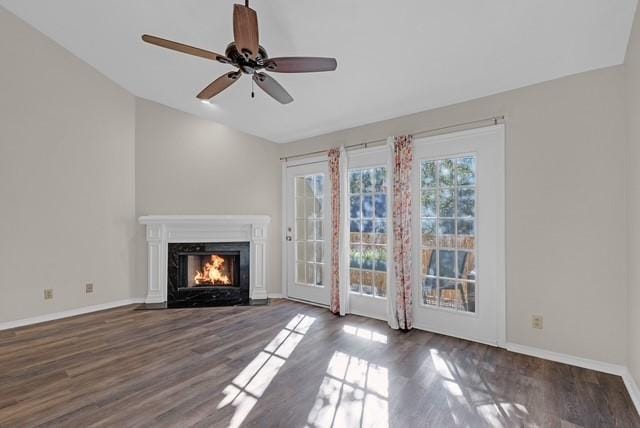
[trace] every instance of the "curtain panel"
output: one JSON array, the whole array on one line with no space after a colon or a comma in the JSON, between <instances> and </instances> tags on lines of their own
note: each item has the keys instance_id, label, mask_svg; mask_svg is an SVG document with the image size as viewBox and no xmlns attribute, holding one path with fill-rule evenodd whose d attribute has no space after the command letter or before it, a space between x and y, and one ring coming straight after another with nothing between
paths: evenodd
<instances>
[{"instance_id":1,"label":"curtain panel","mask_svg":"<svg viewBox=\"0 0 640 428\"><path fill-rule=\"evenodd\" d=\"M330 300L330 310L335 314L344 314L344 310L341 304L340 275L340 267L341 215L341 170L340 165L341 151L337 147L328 151L328 162L331 187L331 257Z\"/></svg>"},{"instance_id":2,"label":"curtain panel","mask_svg":"<svg viewBox=\"0 0 640 428\"><path fill-rule=\"evenodd\" d=\"M390 322L390 326L407 330L413 328L411 266L412 253L411 230L412 199L411 194L411 176L413 160L413 140L412 136L395 137L393 144L393 242L394 285L395 297L390 294L389 299L394 299L395 306L389 315L396 317Z\"/></svg>"}]
</instances>

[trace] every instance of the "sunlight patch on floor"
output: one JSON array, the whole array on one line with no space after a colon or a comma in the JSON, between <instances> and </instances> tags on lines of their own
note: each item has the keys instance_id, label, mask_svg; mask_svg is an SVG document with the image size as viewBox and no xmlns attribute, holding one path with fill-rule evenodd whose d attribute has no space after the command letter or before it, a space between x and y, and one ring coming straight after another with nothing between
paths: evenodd
<instances>
[{"instance_id":1,"label":"sunlight patch on floor","mask_svg":"<svg viewBox=\"0 0 640 428\"><path fill-rule=\"evenodd\" d=\"M388 339L386 335L367 329L361 327L357 327L350 325L346 325L342 328L344 332L367 340L379 343L386 344L388 343Z\"/></svg>"},{"instance_id":2,"label":"sunlight patch on floor","mask_svg":"<svg viewBox=\"0 0 640 428\"><path fill-rule=\"evenodd\" d=\"M233 380L223 391L225 398L217 405L218 410L230 405L235 407L234 415L227 426L231 428L239 427L246 418L268 387L288 358L300 342L315 320L315 318L298 314L271 341Z\"/></svg>"},{"instance_id":3,"label":"sunlight patch on floor","mask_svg":"<svg viewBox=\"0 0 640 428\"><path fill-rule=\"evenodd\" d=\"M387 368L371 363L366 360L336 351L331 358L326 374L319 389L316 400L308 418L307 427L311 428L340 427L388 427L388 404L389 382Z\"/></svg>"},{"instance_id":4,"label":"sunlight patch on floor","mask_svg":"<svg viewBox=\"0 0 640 428\"><path fill-rule=\"evenodd\" d=\"M459 408L482 419L490 427L508 427L517 421L521 422L530 414L524 405L508 401L505 397L498 397L481 375L478 379L464 381L464 372L453 363L447 360L435 349L431 349L430 353L433 367L441 378L442 385L447 393L447 403L451 411L451 419L457 424L460 419L456 413ZM539 426L528 420L526 425L535 428Z\"/></svg>"}]
</instances>

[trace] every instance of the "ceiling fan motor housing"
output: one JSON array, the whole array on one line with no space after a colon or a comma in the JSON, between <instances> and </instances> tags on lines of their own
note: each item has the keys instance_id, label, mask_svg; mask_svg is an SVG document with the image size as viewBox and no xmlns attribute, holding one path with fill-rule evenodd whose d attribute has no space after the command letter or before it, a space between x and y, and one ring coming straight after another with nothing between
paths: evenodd
<instances>
[{"instance_id":1,"label":"ceiling fan motor housing","mask_svg":"<svg viewBox=\"0 0 640 428\"><path fill-rule=\"evenodd\" d=\"M234 41L228 44L228 45L225 51L225 56L230 60L232 64L236 66L245 74L252 74L257 70L264 68L264 61L269 57L263 46L259 46L259 51L255 60L250 57L239 52Z\"/></svg>"}]
</instances>

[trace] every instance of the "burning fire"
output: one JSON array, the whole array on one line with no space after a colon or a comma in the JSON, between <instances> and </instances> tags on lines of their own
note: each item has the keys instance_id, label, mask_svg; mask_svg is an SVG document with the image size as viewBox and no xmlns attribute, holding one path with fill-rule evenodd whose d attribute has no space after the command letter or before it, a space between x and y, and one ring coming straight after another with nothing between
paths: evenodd
<instances>
[{"instance_id":1,"label":"burning fire","mask_svg":"<svg viewBox=\"0 0 640 428\"><path fill-rule=\"evenodd\" d=\"M221 285L230 284L229 277L222 272L224 263L225 262L224 258L216 255L211 255L211 262L207 262L204 267L204 272L197 271L194 280L198 285L205 284Z\"/></svg>"}]
</instances>

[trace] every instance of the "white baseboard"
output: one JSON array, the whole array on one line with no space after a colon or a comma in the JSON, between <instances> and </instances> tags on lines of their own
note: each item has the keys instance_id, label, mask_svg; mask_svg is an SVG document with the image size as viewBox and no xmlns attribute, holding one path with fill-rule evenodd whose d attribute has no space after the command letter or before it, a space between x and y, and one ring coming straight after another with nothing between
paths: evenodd
<instances>
[{"instance_id":1,"label":"white baseboard","mask_svg":"<svg viewBox=\"0 0 640 428\"><path fill-rule=\"evenodd\" d=\"M89 306L48 314L12 321L4 322L0 323L0 330L5 330L60 319L99 311L113 308L123 306L140 303L144 303L145 298L133 298Z\"/></svg>"},{"instance_id":2,"label":"white baseboard","mask_svg":"<svg viewBox=\"0 0 640 428\"><path fill-rule=\"evenodd\" d=\"M506 349L510 351L540 358L579 367L615 375L622 376L628 370L625 366L608 363L570 355L528 346L512 343L506 343Z\"/></svg>"},{"instance_id":3,"label":"white baseboard","mask_svg":"<svg viewBox=\"0 0 640 428\"><path fill-rule=\"evenodd\" d=\"M282 293L268 293L268 298L273 299L280 299L284 298Z\"/></svg>"},{"instance_id":4,"label":"white baseboard","mask_svg":"<svg viewBox=\"0 0 640 428\"><path fill-rule=\"evenodd\" d=\"M640 413L640 389L633 376L630 370L626 369L622 377L626 387L638 413Z\"/></svg>"}]
</instances>

